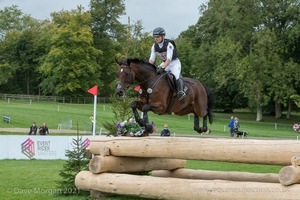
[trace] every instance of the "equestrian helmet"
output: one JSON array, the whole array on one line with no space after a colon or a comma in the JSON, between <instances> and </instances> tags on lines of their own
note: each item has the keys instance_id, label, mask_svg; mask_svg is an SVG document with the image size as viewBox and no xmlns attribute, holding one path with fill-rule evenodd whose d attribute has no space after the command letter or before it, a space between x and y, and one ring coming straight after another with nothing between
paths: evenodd
<instances>
[{"instance_id":1,"label":"equestrian helmet","mask_svg":"<svg viewBox=\"0 0 300 200\"><path fill-rule=\"evenodd\" d=\"M164 35L165 36L166 35L165 31L162 27L159 27L155 28L153 32L153 36L159 36Z\"/></svg>"}]
</instances>

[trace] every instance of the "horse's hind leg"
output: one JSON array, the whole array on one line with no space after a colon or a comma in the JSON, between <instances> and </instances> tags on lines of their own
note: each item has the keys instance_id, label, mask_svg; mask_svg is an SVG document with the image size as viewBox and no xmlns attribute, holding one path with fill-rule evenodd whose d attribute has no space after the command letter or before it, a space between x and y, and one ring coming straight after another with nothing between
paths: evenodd
<instances>
[{"instance_id":1,"label":"horse's hind leg","mask_svg":"<svg viewBox=\"0 0 300 200\"><path fill-rule=\"evenodd\" d=\"M202 133L203 131L201 127L199 127L199 118L195 113L194 118L194 130L198 132L198 133Z\"/></svg>"},{"instance_id":2,"label":"horse's hind leg","mask_svg":"<svg viewBox=\"0 0 300 200\"><path fill-rule=\"evenodd\" d=\"M207 116L204 116L203 119L203 128L202 126L203 132L207 132L208 128L207 127Z\"/></svg>"}]
</instances>

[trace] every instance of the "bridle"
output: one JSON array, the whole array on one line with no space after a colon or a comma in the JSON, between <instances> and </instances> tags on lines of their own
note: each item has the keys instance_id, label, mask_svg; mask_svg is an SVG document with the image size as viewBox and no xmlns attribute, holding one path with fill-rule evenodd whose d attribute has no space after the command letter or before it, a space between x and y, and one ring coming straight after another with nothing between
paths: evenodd
<instances>
[{"instance_id":1,"label":"bridle","mask_svg":"<svg viewBox=\"0 0 300 200\"><path fill-rule=\"evenodd\" d=\"M148 78L145 80L141 82L139 82L140 85L147 82L153 80L151 79L156 79L154 83L149 88L148 87L146 91L147 93L147 98L148 100L149 96L153 91L153 90L156 86L161 78L167 74L168 73L165 73L161 74L157 79L157 76L153 76ZM127 66L130 70L130 77L125 78L127 79L126 81L130 82L130 79L132 79L132 74L131 67L126 65L121 65L123 66L119 66L121 67L121 72L122 70L122 68L127 68ZM122 83L119 80L118 84L117 89L120 88L122 88L124 90L130 87L130 84L126 85L128 87L124 87ZM140 89L139 93L141 94L143 93L143 89Z\"/></svg>"}]
</instances>

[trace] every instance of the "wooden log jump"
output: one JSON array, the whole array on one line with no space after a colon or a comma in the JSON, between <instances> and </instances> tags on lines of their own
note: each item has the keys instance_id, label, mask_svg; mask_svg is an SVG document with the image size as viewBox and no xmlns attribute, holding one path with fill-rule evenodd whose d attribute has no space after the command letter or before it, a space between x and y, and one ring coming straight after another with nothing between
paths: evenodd
<instances>
[{"instance_id":1,"label":"wooden log jump","mask_svg":"<svg viewBox=\"0 0 300 200\"><path fill-rule=\"evenodd\" d=\"M252 173L246 172L233 172L215 171L203 170L181 169L177 169L175 170L155 170L151 172L151 175L155 177L168 177L175 178L192 179L213 180L228 180L232 181L251 182L258 182L275 183L279 183L278 176L278 174L271 173L267 174Z\"/></svg>"},{"instance_id":2,"label":"wooden log jump","mask_svg":"<svg viewBox=\"0 0 300 200\"><path fill-rule=\"evenodd\" d=\"M279 173L279 180L282 185L291 185L296 183L300 183L300 156L293 156L291 160L291 166L287 166L281 169Z\"/></svg>"},{"instance_id":3,"label":"wooden log jump","mask_svg":"<svg viewBox=\"0 0 300 200\"><path fill-rule=\"evenodd\" d=\"M217 139L207 138L163 137L131 138L118 137L112 138L95 137L91 140L89 148L91 153L99 155L102 148L109 148L111 155L118 156L141 157L150 157L171 158L193 160L202 160L221 161L247 163L271 164L276 165L290 165L291 159L294 155L299 155L300 149L300 141L286 140L257 140L251 139L243 140Z\"/></svg>"},{"instance_id":4,"label":"wooden log jump","mask_svg":"<svg viewBox=\"0 0 300 200\"><path fill-rule=\"evenodd\" d=\"M157 199L188 200L202 199L209 200L215 199L222 200L234 199L238 200L242 198L244 200L254 200L258 199L271 200L299 199L300 184L298 184L287 187L277 183L242 182L238 182L215 180L194 180L174 178L166 178L146 176L142 176L123 174L106 173L98 174L94 174L88 171L80 171L75 178L75 184L78 189L89 191L91 190L95 190L106 193L111 193L115 194Z\"/></svg>"},{"instance_id":5,"label":"wooden log jump","mask_svg":"<svg viewBox=\"0 0 300 200\"><path fill-rule=\"evenodd\" d=\"M89 169L92 173L115 172L120 172L118 173L127 172L138 172L149 171L157 169L164 169L171 170L185 167L186 162L185 160L177 159L152 158L137 158L125 157L105 156L95 156L95 157L91 159L89 165Z\"/></svg>"}]
</instances>

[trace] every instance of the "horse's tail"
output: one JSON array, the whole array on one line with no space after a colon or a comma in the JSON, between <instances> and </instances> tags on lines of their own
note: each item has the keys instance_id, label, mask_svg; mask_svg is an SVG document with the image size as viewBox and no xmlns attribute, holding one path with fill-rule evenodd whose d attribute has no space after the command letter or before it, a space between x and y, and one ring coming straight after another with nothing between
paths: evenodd
<instances>
[{"instance_id":1,"label":"horse's tail","mask_svg":"<svg viewBox=\"0 0 300 200\"><path fill-rule=\"evenodd\" d=\"M210 124L212 124L214 117L212 110L215 100L215 98L213 93L208 87L204 86L206 91L207 95L208 102L207 109L208 114L207 114L209 121Z\"/></svg>"}]
</instances>

